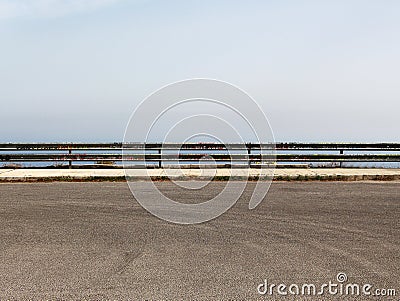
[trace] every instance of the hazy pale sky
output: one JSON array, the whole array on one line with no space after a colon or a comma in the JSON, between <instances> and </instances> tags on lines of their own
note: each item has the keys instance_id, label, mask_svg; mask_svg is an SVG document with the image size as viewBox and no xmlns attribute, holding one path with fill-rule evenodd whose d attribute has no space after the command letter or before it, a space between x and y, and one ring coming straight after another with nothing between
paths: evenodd
<instances>
[{"instance_id":1,"label":"hazy pale sky","mask_svg":"<svg viewBox=\"0 0 400 301\"><path fill-rule=\"evenodd\" d=\"M0 142L65 141L121 141L129 117L136 105L153 91L171 82L195 77L220 79L241 87L260 103L270 121L277 141L399 141L400 117L400 1L228 1L76 0L0 0Z\"/></svg>"}]
</instances>

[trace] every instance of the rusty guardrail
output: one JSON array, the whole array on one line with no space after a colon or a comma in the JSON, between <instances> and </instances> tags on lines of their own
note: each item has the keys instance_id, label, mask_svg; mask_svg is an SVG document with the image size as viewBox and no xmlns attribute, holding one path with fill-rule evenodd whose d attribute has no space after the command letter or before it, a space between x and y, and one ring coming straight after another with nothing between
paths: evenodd
<instances>
[{"instance_id":1,"label":"rusty guardrail","mask_svg":"<svg viewBox=\"0 0 400 301\"><path fill-rule=\"evenodd\" d=\"M228 167L232 165L257 166L264 164L295 163L299 164L326 163L342 165L347 162L355 163L368 162L366 163L380 162L393 163L400 162L400 143L285 143L267 144L248 143L244 144L194 143L119 143L0 143L0 166L4 168L11 167L15 168L23 167L30 162L36 163L41 162L43 167L48 163L58 164L63 163L68 163L68 167L83 165L87 167L122 167L121 161L133 163L132 165L145 163L146 167L158 167L176 165L197 164L201 161L213 160L222 167ZM123 150L126 156L121 156Z\"/></svg>"}]
</instances>

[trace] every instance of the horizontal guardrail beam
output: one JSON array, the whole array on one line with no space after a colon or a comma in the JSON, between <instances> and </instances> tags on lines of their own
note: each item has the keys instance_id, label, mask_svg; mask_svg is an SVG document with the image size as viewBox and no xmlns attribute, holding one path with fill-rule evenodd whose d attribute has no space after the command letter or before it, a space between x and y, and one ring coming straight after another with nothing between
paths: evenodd
<instances>
[{"instance_id":1,"label":"horizontal guardrail beam","mask_svg":"<svg viewBox=\"0 0 400 301\"><path fill-rule=\"evenodd\" d=\"M280 142L275 144L269 143L244 143L246 144L236 143L221 144L217 143L164 143L122 143L118 142L116 143L0 143L0 151L21 150L54 150L58 151L69 150L120 150L124 149L129 150L142 149L146 150L171 149L184 149L201 150L208 149L212 150L227 149L250 149L254 150L261 149L292 150L386 150L388 151L393 150L400 151L400 143L297 143L293 142L289 143L284 143Z\"/></svg>"},{"instance_id":2,"label":"horizontal guardrail beam","mask_svg":"<svg viewBox=\"0 0 400 301\"><path fill-rule=\"evenodd\" d=\"M395 154L391 155L385 154L358 154L354 155L320 154L279 154L275 155L245 154L206 154L212 158L207 159L204 154L181 154L177 155L173 154L132 154L125 156L118 154L33 154L9 154L5 155L0 155L0 161L22 162L47 161L132 161L198 161L202 160L207 161L248 161L259 161L266 160L284 162L295 161L308 162L337 162L341 161L352 162L400 162L400 154Z\"/></svg>"}]
</instances>

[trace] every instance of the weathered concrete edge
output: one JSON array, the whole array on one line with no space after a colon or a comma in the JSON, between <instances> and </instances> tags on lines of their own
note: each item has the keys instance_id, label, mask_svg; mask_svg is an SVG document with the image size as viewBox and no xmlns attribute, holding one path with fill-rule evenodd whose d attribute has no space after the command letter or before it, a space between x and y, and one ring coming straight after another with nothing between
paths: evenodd
<instances>
[{"instance_id":1,"label":"weathered concrete edge","mask_svg":"<svg viewBox=\"0 0 400 301\"><path fill-rule=\"evenodd\" d=\"M276 175L273 177L273 181L301 181L305 182L310 181L400 181L400 175L396 174L397 175ZM0 183L19 183L31 182L35 183L46 182L124 182L128 179L124 176L64 176L42 177L29 176L23 177L9 177L0 177ZM252 176L248 177L244 176L215 176L212 181L226 181L230 180L241 181L256 181L260 180L263 181L270 180L270 177L266 176ZM175 180L179 181L198 180L209 180L209 178L195 177L185 177L177 176L172 178ZM148 177L141 176L129 177L129 181L149 181ZM166 176L156 176L150 178L154 181L169 181L172 179Z\"/></svg>"}]
</instances>

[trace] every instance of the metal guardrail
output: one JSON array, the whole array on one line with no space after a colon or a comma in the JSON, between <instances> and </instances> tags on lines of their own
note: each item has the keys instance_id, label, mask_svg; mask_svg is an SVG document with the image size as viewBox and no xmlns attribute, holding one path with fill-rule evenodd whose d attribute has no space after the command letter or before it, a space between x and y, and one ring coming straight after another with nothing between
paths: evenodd
<instances>
[{"instance_id":1,"label":"metal guardrail","mask_svg":"<svg viewBox=\"0 0 400 301\"><path fill-rule=\"evenodd\" d=\"M247 166L260 166L264 164L295 163L300 164L323 163L336 163L340 166L346 162L360 163L385 162L389 163L400 162L400 143L285 143L267 144L248 143L244 144L190 143L179 144L175 143L96 143L1 143L0 148L0 159L1 167L25 167L19 163L36 162L57 164L66 162L70 168L84 163L87 167L103 166L112 167L121 167L121 161L132 163L132 165L145 163L157 167L171 165L198 164L206 156L223 167L228 167L235 164ZM93 165L86 165L92 161Z\"/></svg>"},{"instance_id":2,"label":"metal guardrail","mask_svg":"<svg viewBox=\"0 0 400 301\"><path fill-rule=\"evenodd\" d=\"M244 144L234 143L227 144L211 143L186 143L182 144L178 143L127 143L117 142L115 143L0 143L0 150L67 150L71 149L80 150L90 149L97 150L110 150L129 149L164 149L168 148L175 149L179 148L184 149L214 149L237 148L242 149ZM281 142L273 144L245 143L246 148L255 149L259 149L262 147L263 149L274 148L277 150L289 150L293 149L300 150L373 150L377 151L381 150L394 151L400 151L400 143L308 143L286 142Z\"/></svg>"}]
</instances>

